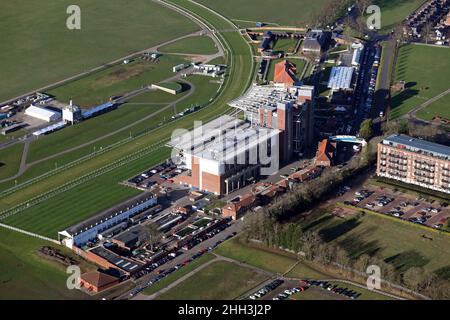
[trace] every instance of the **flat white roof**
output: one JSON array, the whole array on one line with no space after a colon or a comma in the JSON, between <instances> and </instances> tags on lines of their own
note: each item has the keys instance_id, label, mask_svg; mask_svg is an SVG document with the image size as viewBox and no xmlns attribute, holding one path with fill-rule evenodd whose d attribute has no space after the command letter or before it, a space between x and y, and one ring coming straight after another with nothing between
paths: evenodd
<instances>
[{"instance_id":1,"label":"flat white roof","mask_svg":"<svg viewBox=\"0 0 450 320\"><path fill-rule=\"evenodd\" d=\"M214 120L186 133L173 138L169 143L170 146L187 154L219 162L223 162L270 139L279 134L279 130L252 126L249 122L237 119L228 115L224 115Z\"/></svg>"},{"instance_id":2,"label":"flat white roof","mask_svg":"<svg viewBox=\"0 0 450 320\"><path fill-rule=\"evenodd\" d=\"M309 92L312 98L313 87L309 86L292 86L286 89L284 86L274 85L253 85L244 95L228 103L232 107L245 111L251 111L256 112L261 107L272 109L276 109L277 103L291 101L295 102L299 94L307 95Z\"/></svg>"},{"instance_id":3,"label":"flat white roof","mask_svg":"<svg viewBox=\"0 0 450 320\"><path fill-rule=\"evenodd\" d=\"M54 111L33 105L26 109L25 113L28 115L33 116L37 116L41 117L50 118L54 116L60 116L60 113L55 111Z\"/></svg>"},{"instance_id":4,"label":"flat white roof","mask_svg":"<svg viewBox=\"0 0 450 320\"><path fill-rule=\"evenodd\" d=\"M346 89L351 89L351 82L353 74L354 69L351 67L333 67L331 71L331 72L328 84L328 88L333 89L331 90Z\"/></svg>"}]
</instances>

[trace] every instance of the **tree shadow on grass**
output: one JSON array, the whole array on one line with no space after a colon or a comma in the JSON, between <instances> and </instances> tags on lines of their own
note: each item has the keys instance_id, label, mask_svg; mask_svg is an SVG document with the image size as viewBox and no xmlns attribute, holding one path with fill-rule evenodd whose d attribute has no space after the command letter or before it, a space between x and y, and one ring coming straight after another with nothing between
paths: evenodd
<instances>
[{"instance_id":1,"label":"tree shadow on grass","mask_svg":"<svg viewBox=\"0 0 450 320\"><path fill-rule=\"evenodd\" d=\"M353 259L356 259L363 254L366 254L370 256L375 256L381 248L377 240L365 241L363 240L371 231L376 230L376 227L371 227L345 238L341 241L339 241L339 245L344 248Z\"/></svg>"},{"instance_id":2,"label":"tree shadow on grass","mask_svg":"<svg viewBox=\"0 0 450 320\"><path fill-rule=\"evenodd\" d=\"M181 91L183 92L187 91L191 89L191 87L188 83L182 82L177 82L180 86L181 84Z\"/></svg>"},{"instance_id":3,"label":"tree shadow on grass","mask_svg":"<svg viewBox=\"0 0 450 320\"><path fill-rule=\"evenodd\" d=\"M303 228L303 232L306 232L310 230L327 222L332 219L332 216L330 215L323 215L325 216L321 216L321 217L314 220Z\"/></svg>"},{"instance_id":4,"label":"tree shadow on grass","mask_svg":"<svg viewBox=\"0 0 450 320\"><path fill-rule=\"evenodd\" d=\"M385 262L392 264L396 270L402 273L412 267L422 267L426 265L429 261L429 260L418 252L413 250L409 250L392 256L385 259Z\"/></svg>"},{"instance_id":5,"label":"tree shadow on grass","mask_svg":"<svg viewBox=\"0 0 450 320\"><path fill-rule=\"evenodd\" d=\"M326 242L330 242L342 236L360 225L360 222L355 217L354 219L350 219L332 227L326 228L320 231L319 234L324 241Z\"/></svg>"},{"instance_id":6,"label":"tree shadow on grass","mask_svg":"<svg viewBox=\"0 0 450 320\"><path fill-rule=\"evenodd\" d=\"M404 91L399 93L392 97L391 98L390 102L391 108L391 110L393 110L401 106L404 102L413 97L419 94L419 90L413 89L407 89Z\"/></svg>"},{"instance_id":7,"label":"tree shadow on grass","mask_svg":"<svg viewBox=\"0 0 450 320\"><path fill-rule=\"evenodd\" d=\"M450 280L450 265L443 267L433 272L439 277L446 280Z\"/></svg>"}]
</instances>

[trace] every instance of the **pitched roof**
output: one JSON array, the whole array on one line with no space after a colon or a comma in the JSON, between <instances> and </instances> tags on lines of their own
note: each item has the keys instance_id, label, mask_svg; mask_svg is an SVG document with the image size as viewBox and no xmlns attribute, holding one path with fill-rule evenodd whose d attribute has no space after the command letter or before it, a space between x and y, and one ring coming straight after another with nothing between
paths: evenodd
<instances>
[{"instance_id":1,"label":"pitched roof","mask_svg":"<svg viewBox=\"0 0 450 320\"><path fill-rule=\"evenodd\" d=\"M296 81L297 83L296 70L296 65L286 60L283 60L275 65L274 80L275 83L282 83L288 85L293 85Z\"/></svg>"},{"instance_id":2,"label":"pitched roof","mask_svg":"<svg viewBox=\"0 0 450 320\"><path fill-rule=\"evenodd\" d=\"M330 161L332 160L332 156L334 149L335 146L330 143L328 139L323 139L319 144L319 146L317 152L316 161Z\"/></svg>"},{"instance_id":3,"label":"pitched roof","mask_svg":"<svg viewBox=\"0 0 450 320\"><path fill-rule=\"evenodd\" d=\"M81 280L86 282L98 288L102 287L118 280L118 278L107 274L96 271L90 271L92 272L88 272L81 275Z\"/></svg>"},{"instance_id":4,"label":"pitched roof","mask_svg":"<svg viewBox=\"0 0 450 320\"><path fill-rule=\"evenodd\" d=\"M237 213L243 208L244 208L248 207L252 205L256 199L256 198L253 194L249 193L241 197L239 201L237 202L227 204L222 208L224 209L232 211Z\"/></svg>"}]
</instances>

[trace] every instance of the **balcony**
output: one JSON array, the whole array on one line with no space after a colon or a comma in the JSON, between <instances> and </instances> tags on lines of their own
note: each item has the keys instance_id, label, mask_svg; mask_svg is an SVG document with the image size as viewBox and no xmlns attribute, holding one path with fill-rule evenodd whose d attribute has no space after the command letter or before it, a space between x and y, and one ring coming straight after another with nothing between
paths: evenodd
<instances>
[{"instance_id":1,"label":"balcony","mask_svg":"<svg viewBox=\"0 0 450 320\"><path fill-rule=\"evenodd\" d=\"M404 173L402 173L398 171L388 170L388 172L387 173L392 176L402 178L406 178L407 175Z\"/></svg>"},{"instance_id":2,"label":"balcony","mask_svg":"<svg viewBox=\"0 0 450 320\"><path fill-rule=\"evenodd\" d=\"M407 160L409 158L406 156L404 156L396 154L391 154L390 152L389 157L392 158L403 160Z\"/></svg>"},{"instance_id":3,"label":"balcony","mask_svg":"<svg viewBox=\"0 0 450 320\"><path fill-rule=\"evenodd\" d=\"M432 169L425 167L414 166L414 169L421 171L425 171L430 173L434 173L435 172L434 168Z\"/></svg>"},{"instance_id":4,"label":"balcony","mask_svg":"<svg viewBox=\"0 0 450 320\"><path fill-rule=\"evenodd\" d=\"M393 166L389 165L388 168L392 170L395 170L403 172L407 172L407 168L402 166Z\"/></svg>"}]
</instances>

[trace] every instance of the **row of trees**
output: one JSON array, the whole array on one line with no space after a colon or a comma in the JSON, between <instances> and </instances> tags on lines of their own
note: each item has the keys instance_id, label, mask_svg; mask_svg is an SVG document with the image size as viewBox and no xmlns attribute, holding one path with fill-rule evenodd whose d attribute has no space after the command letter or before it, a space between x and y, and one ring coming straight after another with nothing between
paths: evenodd
<instances>
[{"instance_id":1,"label":"row of trees","mask_svg":"<svg viewBox=\"0 0 450 320\"><path fill-rule=\"evenodd\" d=\"M334 242L325 242L319 231L304 231L299 223L281 223L272 217L263 212L259 212L252 215L247 218L244 228L244 233L247 241L254 239L263 242L266 246L290 250L306 260L326 266L332 264L337 265L344 270L354 270L365 274L368 266L373 265L380 267L382 279L391 283L402 285L416 292L420 292L435 299L450 299L450 282L441 278L435 274L427 271L420 267L411 267L406 272L402 273L391 264L374 255L362 254L355 259L349 256L347 251ZM362 217L358 216L353 219L357 220Z\"/></svg>"},{"instance_id":2,"label":"row of trees","mask_svg":"<svg viewBox=\"0 0 450 320\"><path fill-rule=\"evenodd\" d=\"M331 168L326 168L323 172L321 176L307 183L301 184L294 184L289 192L275 199L270 207L264 209L269 216L273 216L278 220L282 220L297 214L299 211L307 209L329 193L333 191L347 179L355 176L367 169L376 161L376 154L377 150L376 145L380 139L372 139L360 154L356 155L349 161L348 165L341 169Z\"/></svg>"}]
</instances>

